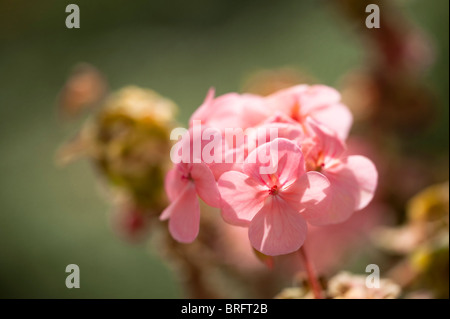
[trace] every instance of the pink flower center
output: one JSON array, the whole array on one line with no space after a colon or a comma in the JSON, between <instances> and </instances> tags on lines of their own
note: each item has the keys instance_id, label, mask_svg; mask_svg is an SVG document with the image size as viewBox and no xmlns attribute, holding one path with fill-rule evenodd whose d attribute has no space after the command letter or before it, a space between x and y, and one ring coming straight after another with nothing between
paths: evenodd
<instances>
[{"instance_id":1,"label":"pink flower center","mask_svg":"<svg viewBox=\"0 0 450 319\"><path fill-rule=\"evenodd\" d=\"M314 171L321 172L322 170L325 166L325 162L324 155L322 151L320 151L316 157L307 159L306 162L306 167L308 171Z\"/></svg>"},{"instance_id":2,"label":"pink flower center","mask_svg":"<svg viewBox=\"0 0 450 319\"><path fill-rule=\"evenodd\" d=\"M186 174L183 174L181 177L182 181L183 180L193 181L192 177L190 173Z\"/></svg>"},{"instance_id":3,"label":"pink flower center","mask_svg":"<svg viewBox=\"0 0 450 319\"><path fill-rule=\"evenodd\" d=\"M271 187L269 191L269 194L272 195L277 195L278 193L278 187L279 186L275 185Z\"/></svg>"},{"instance_id":4,"label":"pink flower center","mask_svg":"<svg viewBox=\"0 0 450 319\"><path fill-rule=\"evenodd\" d=\"M325 163L321 163L320 165L319 163L315 169L315 171L320 172L321 172L324 167L325 167Z\"/></svg>"},{"instance_id":5,"label":"pink flower center","mask_svg":"<svg viewBox=\"0 0 450 319\"><path fill-rule=\"evenodd\" d=\"M301 117L300 114L300 105L297 101L291 110L291 115L290 115L292 119L300 123L302 123L303 122Z\"/></svg>"}]
</instances>

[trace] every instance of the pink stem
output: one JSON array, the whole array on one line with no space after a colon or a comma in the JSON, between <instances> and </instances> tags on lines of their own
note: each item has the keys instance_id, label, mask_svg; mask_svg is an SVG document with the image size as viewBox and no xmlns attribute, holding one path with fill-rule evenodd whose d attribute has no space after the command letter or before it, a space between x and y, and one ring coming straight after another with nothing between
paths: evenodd
<instances>
[{"instance_id":1,"label":"pink stem","mask_svg":"<svg viewBox=\"0 0 450 319\"><path fill-rule=\"evenodd\" d=\"M305 269L307 273L309 283L315 298L316 299L323 299L322 294L322 290L319 282L315 273L314 268L310 260L307 255L307 254L305 249L303 245L299 250L299 254L301 255L302 260L304 264Z\"/></svg>"}]
</instances>

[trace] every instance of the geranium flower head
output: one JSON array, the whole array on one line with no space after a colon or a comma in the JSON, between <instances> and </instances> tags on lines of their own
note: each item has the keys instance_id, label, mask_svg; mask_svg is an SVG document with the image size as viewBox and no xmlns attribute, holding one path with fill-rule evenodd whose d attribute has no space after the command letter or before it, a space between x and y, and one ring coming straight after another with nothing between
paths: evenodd
<instances>
[{"instance_id":1,"label":"geranium flower head","mask_svg":"<svg viewBox=\"0 0 450 319\"><path fill-rule=\"evenodd\" d=\"M213 130L210 138L219 138L220 142L212 143L218 147L210 147L209 140L200 134L201 141L195 145L196 138L179 143L192 151L167 176L167 193L172 202L161 217L170 218L169 228L176 239L185 242L192 241L198 233L199 209L197 196L213 207L220 206L223 219L229 224L247 227L251 244L258 251L271 256L291 253L299 249L305 240L307 223L317 226L343 222L357 210L364 208L373 198L377 182L377 171L372 162L363 156L347 156L345 142L352 123L352 116L347 107L342 104L340 94L332 88L321 85L299 85L262 97L257 95L231 93L214 98L214 89L210 90L204 102L191 117L189 131L195 134L198 124ZM219 157L219 161L205 161L204 157L212 152ZM229 135L230 130L240 132L241 136Z\"/></svg>"}]
</instances>

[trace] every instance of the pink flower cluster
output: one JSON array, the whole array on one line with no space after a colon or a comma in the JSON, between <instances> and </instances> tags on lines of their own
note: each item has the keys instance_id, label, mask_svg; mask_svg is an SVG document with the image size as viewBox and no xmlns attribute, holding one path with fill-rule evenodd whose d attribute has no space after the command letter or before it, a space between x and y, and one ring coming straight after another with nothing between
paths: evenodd
<instances>
[{"instance_id":1,"label":"pink flower cluster","mask_svg":"<svg viewBox=\"0 0 450 319\"><path fill-rule=\"evenodd\" d=\"M226 163L205 161L201 158L180 161L167 175L165 185L171 203L161 215L162 220L169 219L169 230L176 240L186 243L192 242L198 236L200 220L199 198L209 205L220 209L224 221L230 224L248 228L249 241L254 248L264 254L273 256L291 253L299 249L305 241L308 224L316 226L340 223L346 220L355 212L367 206L373 197L377 183L377 170L370 160L362 156L346 155L345 141L352 125L352 116L347 107L340 103L340 94L332 88L321 85L301 85L279 91L267 97L248 94L231 93L214 98L214 91L210 90L204 102L190 118L190 131L194 130L194 123L201 123L203 127L212 128L224 136L227 129L243 129L254 128L256 132L268 132L269 128L277 128L277 138L268 140L253 147L249 140L260 140L259 133L247 135L245 143L224 138L215 152L220 152L223 157L235 159ZM274 164L274 169L268 173L261 169ZM268 162L259 160L268 156L272 159ZM195 141L191 136L188 141L192 146ZM200 148L206 147L204 142L199 141ZM179 143L187 143L181 139Z\"/></svg>"}]
</instances>

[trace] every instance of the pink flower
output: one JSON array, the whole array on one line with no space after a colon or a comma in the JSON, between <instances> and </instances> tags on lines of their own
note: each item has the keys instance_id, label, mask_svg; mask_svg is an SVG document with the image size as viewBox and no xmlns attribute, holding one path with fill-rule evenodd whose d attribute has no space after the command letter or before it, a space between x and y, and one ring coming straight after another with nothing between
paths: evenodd
<instances>
[{"instance_id":1,"label":"pink flower","mask_svg":"<svg viewBox=\"0 0 450 319\"><path fill-rule=\"evenodd\" d=\"M249 154L243 165L243 172L233 171L226 172L217 180L222 199L222 215L225 221L232 224L249 227L249 239L254 248L267 255L278 255L290 253L299 249L305 240L307 229L304 213L308 210L310 215L321 214L320 205L325 199L325 191L329 185L328 180L321 174L317 172L306 172L302 152L296 144L284 138L280 138L260 146ZM274 165L276 166L273 174L267 174L261 173L261 168L268 168ZM270 159L267 163L261 162L268 154Z\"/></svg>"},{"instance_id":2,"label":"pink flower","mask_svg":"<svg viewBox=\"0 0 450 319\"><path fill-rule=\"evenodd\" d=\"M214 98L214 89L210 89L202 105L195 111L190 120L190 124L191 126L194 120L199 120L201 123L220 130L227 128L240 128L245 130L246 128L254 126L262 122L268 117L270 116L270 110L265 105L265 101L263 97L251 94L244 94L230 93Z\"/></svg>"},{"instance_id":3,"label":"pink flower","mask_svg":"<svg viewBox=\"0 0 450 319\"><path fill-rule=\"evenodd\" d=\"M251 246L267 255L278 255L291 253L301 247L305 239L307 227L306 221L319 226L343 222L356 211L366 207L373 198L377 183L378 173L372 162L365 157L347 154L344 143L352 123L352 114L340 101L340 94L334 89L321 85L298 85L275 93L267 97L232 93L214 98L214 89L210 90L204 102L191 117L189 133L195 136L183 140L171 155L181 158L178 151L186 149L190 152L167 174L166 188L171 204L161 215L161 219L169 219L169 230L176 239L183 242L192 242L198 234L200 214L198 196L210 206L220 207L223 219L229 224L247 227ZM274 169L269 172L263 169Z\"/></svg>"},{"instance_id":4,"label":"pink flower","mask_svg":"<svg viewBox=\"0 0 450 319\"><path fill-rule=\"evenodd\" d=\"M218 190L216 181L212 172L203 159L203 151L207 145L209 140L203 140L203 133L206 128L192 128L184 134L174 147L174 154L172 154L178 163L167 173L165 181L165 187L166 193L171 203L160 215L161 220L169 219L169 230L172 236L177 240L184 243L189 243L196 239L199 232L200 216L200 209L198 197L202 199L205 203L213 207L220 207L220 194ZM209 139L214 138L214 136L209 136Z\"/></svg>"},{"instance_id":5,"label":"pink flower","mask_svg":"<svg viewBox=\"0 0 450 319\"><path fill-rule=\"evenodd\" d=\"M344 104L340 103L340 94L333 88L322 85L315 85L311 86L305 85L298 85L274 93L266 98L267 107L275 111L283 112L303 125L307 117L311 117L317 121L331 129L344 141L348 135L353 121L352 114Z\"/></svg>"},{"instance_id":6,"label":"pink flower","mask_svg":"<svg viewBox=\"0 0 450 319\"><path fill-rule=\"evenodd\" d=\"M215 179L210 169L203 163L185 164L187 163L178 163L166 176L165 184L166 192L171 203L163 212L160 217L161 220L169 219L169 230L172 236L177 240L184 243L189 243L195 240L199 232L200 216L200 208L198 198L199 197L207 204L213 207L220 207L220 196Z\"/></svg>"},{"instance_id":7,"label":"pink flower","mask_svg":"<svg viewBox=\"0 0 450 319\"><path fill-rule=\"evenodd\" d=\"M366 157L357 155L345 156L345 146L335 133L314 121L310 119L307 122L308 133L312 137L303 143L303 150L305 156L307 171L318 171L327 177L330 182L330 187L327 191L327 195L330 197L329 206L325 213L319 215L305 212L309 223L316 225L323 225L340 223L348 219L355 211L360 210L367 206L372 199L376 190L378 175L376 168L372 162Z\"/></svg>"}]
</instances>

